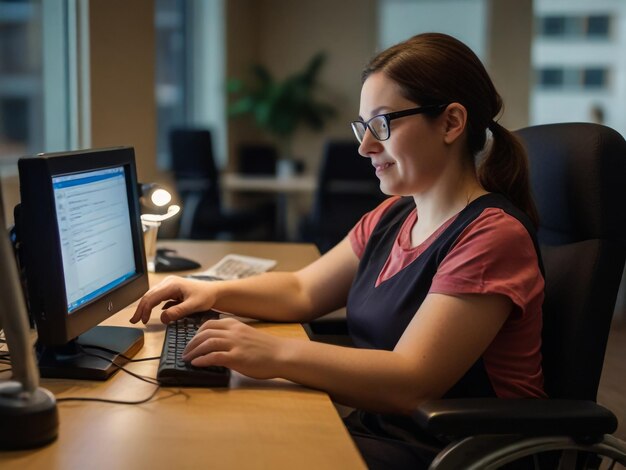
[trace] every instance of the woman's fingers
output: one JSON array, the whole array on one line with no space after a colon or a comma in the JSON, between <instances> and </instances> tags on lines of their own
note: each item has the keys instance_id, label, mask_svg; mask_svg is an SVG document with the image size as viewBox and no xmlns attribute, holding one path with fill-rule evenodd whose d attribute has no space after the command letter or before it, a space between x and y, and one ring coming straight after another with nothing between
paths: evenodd
<instances>
[{"instance_id":1,"label":"woman's fingers","mask_svg":"<svg viewBox=\"0 0 626 470\"><path fill-rule=\"evenodd\" d=\"M198 333L207 329L227 329L232 327L236 325L240 325L244 323L239 321L232 318L222 318L218 319L208 320L202 324L198 330Z\"/></svg>"},{"instance_id":2,"label":"woman's fingers","mask_svg":"<svg viewBox=\"0 0 626 470\"><path fill-rule=\"evenodd\" d=\"M214 365L227 367L254 378L266 378L277 377L276 360L281 341L271 335L259 331L252 327L232 318L225 318L218 320L209 320L205 322L188 344L183 354L183 360L190 361L192 365L199 367L213 366Z\"/></svg>"},{"instance_id":3,"label":"woman's fingers","mask_svg":"<svg viewBox=\"0 0 626 470\"><path fill-rule=\"evenodd\" d=\"M165 310L179 304L181 302L177 300L172 300L167 302L163 305L162 310Z\"/></svg>"},{"instance_id":4,"label":"woman's fingers","mask_svg":"<svg viewBox=\"0 0 626 470\"><path fill-rule=\"evenodd\" d=\"M203 356L216 352L223 351L221 352L230 351L232 347L232 343L228 338L216 337L210 337L205 339L188 352L185 352L182 357L184 361L192 361L197 358Z\"/></svg>"},{"instance_id":5,"label":"woman's fingers","mask_svg":"<svg viewBox=\"0 0 626 470\"><path fill-rule=\"evenodd\" d=\"M145 293L138 305L134 314L129 321L132 323L136 323L140 320L145 324L149 320L152 309L165 300L172 300L176 302L180 302L184 300L179 281L173 277L169 277Z\"/></svg>"},{"instance_id":6,"label":"woman's fingers","mask_svg":"<svg viewBox=\"0 0 626 470\"><path fill-rule=\"evenodd\" d=\"M209 320L203 324L196 334L187 344L183 353L183 357L196 349L201 343L210 338L214 338L218 337L222 338L228 336L223 327L221 328L227 320ZM211 324L215 327L207 327L206 324Z\"/></svg>"}]
</instances>

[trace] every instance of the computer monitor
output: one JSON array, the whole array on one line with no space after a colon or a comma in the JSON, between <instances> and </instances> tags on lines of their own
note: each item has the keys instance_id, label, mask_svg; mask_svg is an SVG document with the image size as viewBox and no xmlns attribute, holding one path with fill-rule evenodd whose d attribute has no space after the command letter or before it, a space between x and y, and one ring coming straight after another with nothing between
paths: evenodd
<instances>
[{"instance_id":1,"label":"computer monitor","mask_svg":"<svg viewBox=\"0 0 626 470\"><path fill-rule=\"evenodd\" d=\"M16 213L16 231L22 268L27 286L29 311L34 319L38 333L37 350L38 365L42 376L91 379L105 379L117 370L109 361L123 364L143 346L143 331L134 328L97 325L141 296L149 288L140 217L134 151L130 146L48 154L22 159L18 161L21 203ZM94 356L105 356L108 361Z\"/></svg>"}]
</instances>

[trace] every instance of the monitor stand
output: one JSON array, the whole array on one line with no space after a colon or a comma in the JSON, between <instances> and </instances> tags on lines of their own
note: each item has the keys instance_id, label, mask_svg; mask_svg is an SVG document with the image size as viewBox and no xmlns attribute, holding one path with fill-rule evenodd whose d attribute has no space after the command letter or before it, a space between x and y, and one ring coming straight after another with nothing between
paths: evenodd
<instances>
[{"instance_id":1,"label":"monitor stand","mask_svg":"<svg viewBox=\"0 0 626 470\"><path fill-rule=\"evenodd\" d=\"M50 378L62 378L92 380L106 380L119 369L113 363L122 366L141 349L144 343L143 330L129 327L105 326L96 326L64 346L53 346L37 345L37 358L41 377ZM92 354L106 358L106 360L92 355Z\"/></svg>"}]
</instances>

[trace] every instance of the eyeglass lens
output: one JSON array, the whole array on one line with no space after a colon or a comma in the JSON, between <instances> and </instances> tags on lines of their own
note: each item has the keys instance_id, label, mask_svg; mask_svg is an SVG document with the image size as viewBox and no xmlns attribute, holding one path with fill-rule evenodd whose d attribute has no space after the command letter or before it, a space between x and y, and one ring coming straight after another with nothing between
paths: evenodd
<instances>
[{"instance_id":1,"label":"eyeglass lens","mask_svg":"<svg viewBox=\"0 0 626 470\"><path fill-rule=\"evenodd\" d=\"M353 131L359 143L361 143L368 127L377 140L385 140L389 138L389 126L386 118L382 115L376 116L366 123L361 121L355 121L351 123Z\"/></svg>"}]
</instances>

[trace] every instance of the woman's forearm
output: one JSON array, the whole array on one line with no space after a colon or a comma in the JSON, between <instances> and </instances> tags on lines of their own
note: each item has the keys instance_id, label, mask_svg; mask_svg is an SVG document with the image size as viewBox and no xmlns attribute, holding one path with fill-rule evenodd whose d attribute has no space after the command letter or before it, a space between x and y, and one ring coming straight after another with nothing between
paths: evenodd
<instances>
[{"instance_id":1,"label":"woman's forearm","mask_svg":"<svg viewBox=\"0 0 626 470\"><path fill-rule=\"evenodd\" d=\"M297 272L270 272L240 280L218 282L215 307L217 309L252 318L274 321L292 321L305 322L324 314L345 306L348 293L358 266L358 259L346 239L313 263Z\"/></svg>"},{"instance_id":2,"label":"woman's forearm","mask_svg":"<svg viewBox=\"0 0 626 470\"><path fill-rule=\"evenodd\" d=\"M216 302L214 307L218 310L261 320L297 322L309 321L314 315L313 306L306 291L295 273L289 272L271 272L244 279L232 281L219 281L215 284L216 290Z\"/></svg>"},{"instance_id":3,"label":"woman's forearm","mask_svg":"<svg viewBox=\"0 0 626 470\"><path fill-rule=\"evenodd\" d=\"M282 345L277 364L280 377L317 389L326 391L335 401L352 407L387 413L409 413L423 400L429 398L430 391L424 386L418 386L420 380L413 365L400 354L392 351L361 349L337 346L315 342L292 339L286 339Z\"/></svg>"}]
</instances>

